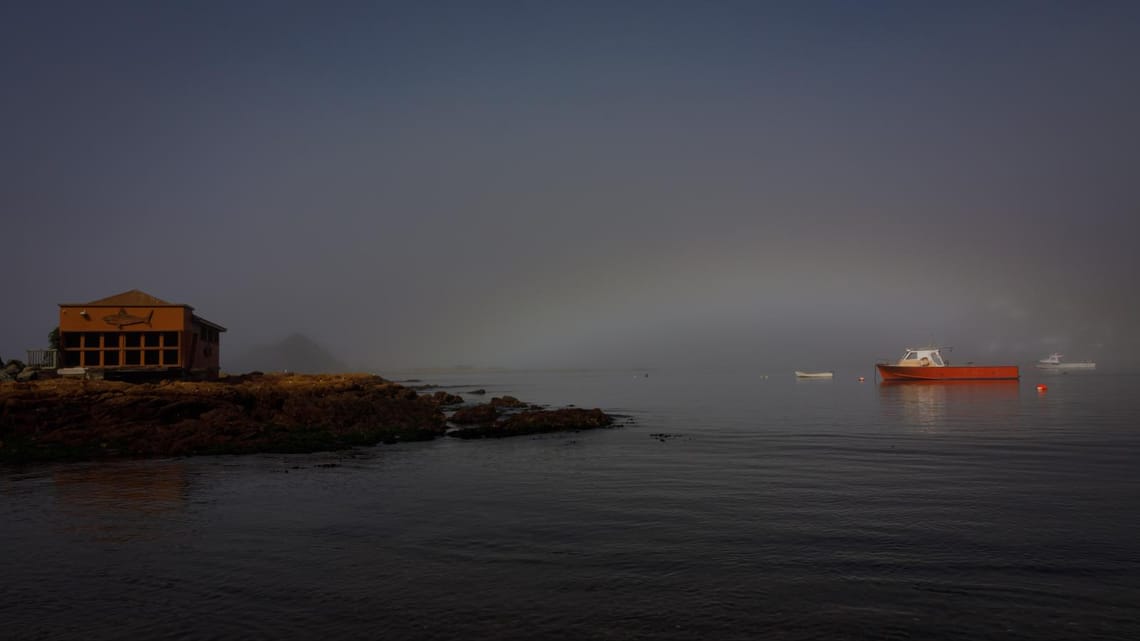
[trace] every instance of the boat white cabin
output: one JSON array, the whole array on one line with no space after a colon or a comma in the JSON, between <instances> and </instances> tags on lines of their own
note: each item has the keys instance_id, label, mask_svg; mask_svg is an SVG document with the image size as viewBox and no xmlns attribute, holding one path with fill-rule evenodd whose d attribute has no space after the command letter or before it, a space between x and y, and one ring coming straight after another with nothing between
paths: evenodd
<instances>
[{"instance_id":1,"label":"boat white cabin","mask_svg":"<svg viewBox=\"0 0 1140 641\"><path fill-rule=\"evenodd\" d=\"M949 363L943 359L940 353L940 348L936 347L925 347L921 348L908 348L902 358L895 365L903 367L946 367Z\"/></svg>"}]
</instances>

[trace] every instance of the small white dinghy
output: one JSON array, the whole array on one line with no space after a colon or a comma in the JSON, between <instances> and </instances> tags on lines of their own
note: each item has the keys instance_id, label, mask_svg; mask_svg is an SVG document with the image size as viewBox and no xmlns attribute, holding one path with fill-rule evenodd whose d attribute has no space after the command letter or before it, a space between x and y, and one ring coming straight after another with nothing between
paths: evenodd
<instances>
[{"instance_id":1,"label":"small white dinghy","mask_svg":"<svg viewBox=\"0 0 1140 641\"><path fill-rule=\"evenodd\" d=\"M833 372L805 372L796 370L795 373L798 378L821 379L831 379L833 376Z\"/></svg>"}]
</instances>

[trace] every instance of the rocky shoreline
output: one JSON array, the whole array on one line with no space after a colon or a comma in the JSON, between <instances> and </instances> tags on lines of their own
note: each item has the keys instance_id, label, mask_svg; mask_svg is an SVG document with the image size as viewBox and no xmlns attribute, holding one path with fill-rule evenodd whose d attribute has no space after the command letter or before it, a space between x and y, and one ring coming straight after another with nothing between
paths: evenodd
<instances>
[{"instance_id":1,"label":"rocky shoreline","mask_svg":"<svg viewBox=\"0 0 1140 641\"><path fill-rule=\"evenodd\" d=\"M592 429L611 426L614 420L601 410L576 408L544 409L507 396L472 406L461 397L444 391L423 393L377 376L358 374L326 375L265 374L255 373L209 381L163 381L155 384L57 378L0 383L0 463L223 454L305 452L325 451L380 444L429 440L446 435L461 438L494 438L557 431Z\"/></svg>"}]
</instances>

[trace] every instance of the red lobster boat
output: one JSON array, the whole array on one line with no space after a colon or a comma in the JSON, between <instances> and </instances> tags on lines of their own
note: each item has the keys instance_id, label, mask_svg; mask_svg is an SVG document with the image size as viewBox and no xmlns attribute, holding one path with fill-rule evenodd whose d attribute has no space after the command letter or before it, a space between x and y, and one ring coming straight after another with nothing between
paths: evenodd
<instances>
[{"instance_id":1,"label":"red lobster boat","mask_svg":"<svg viewBox=\"0 0 1140 641\"><path fill-rule=\"evenodd\" d=\"M934 347L925 348L909 348L900 360L894 364L878 363L876 367L883 381L944 381L967 380L1019 380L1019 366L993 365L982 365L952 366L941 357L940 348Z\"/></svg>"}]
</instances>

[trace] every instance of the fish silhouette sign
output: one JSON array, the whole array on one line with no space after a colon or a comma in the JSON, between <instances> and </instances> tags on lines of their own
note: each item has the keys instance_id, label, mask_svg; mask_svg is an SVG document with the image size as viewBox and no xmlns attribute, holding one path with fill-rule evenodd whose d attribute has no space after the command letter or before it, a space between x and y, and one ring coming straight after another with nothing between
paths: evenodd
<instances>
[{"instance_id":1,"label":"fish silhouette sign","mask_svg":"<svg viewBox=\"0 0 1140 641\"><path fill-rule=\"evenodd\" d=\"M144 317L130 314L126 312L125 308L120 308L119 313L104 316L102 320L110 325L114 325L121 329L124 327L139 324L145 324L150 327L154 311L153 309Z\"/></svg>"}]
</instances>

